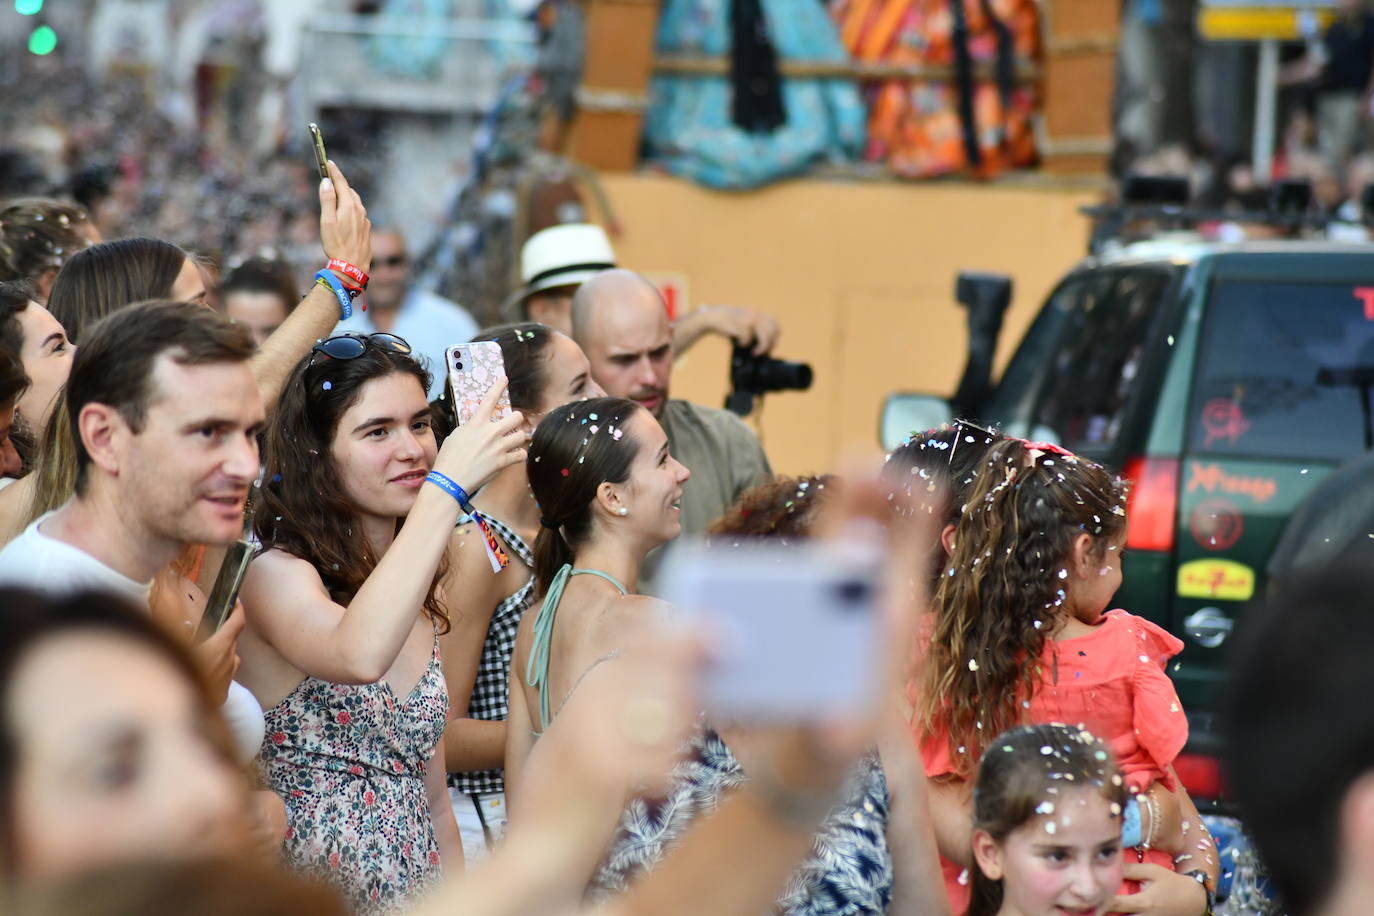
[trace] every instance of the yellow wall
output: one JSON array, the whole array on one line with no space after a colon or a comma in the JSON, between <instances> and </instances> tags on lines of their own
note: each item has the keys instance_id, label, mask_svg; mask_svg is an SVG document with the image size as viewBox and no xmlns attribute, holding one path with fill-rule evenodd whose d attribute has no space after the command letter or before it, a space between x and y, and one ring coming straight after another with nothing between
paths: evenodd
<instances>
[{"instance_id":1,"label":"yellow wall","mask_svg":"<svg viewBox=\"0 0 1374 916\"><path fill-rule=\"evenodd\" d=\"M895 389L950 394L963 366L966 343L965 311L953 299L954 275L960 268L1010 273L1017 284L998 352L1003 364L1055 281L1085 252L1088 224L1076 211L1093 196L1084 191L953 184L914 185L804 180L750 193L717 193L659 175L607 175L602 178L623 229L615 244L620 263L642 272L685 274L688 304L744 304L773 313L784 325L777 356L811 362L817 378L810 392L769 395L762 416L762 436L775 468L782 474L832 470L841 456L857 450L876 454L879 411L884 396ZM699 345L676 367L673 395L720 407L727 390L728 346L712 339Z\"/></svg>"}]
</instances>

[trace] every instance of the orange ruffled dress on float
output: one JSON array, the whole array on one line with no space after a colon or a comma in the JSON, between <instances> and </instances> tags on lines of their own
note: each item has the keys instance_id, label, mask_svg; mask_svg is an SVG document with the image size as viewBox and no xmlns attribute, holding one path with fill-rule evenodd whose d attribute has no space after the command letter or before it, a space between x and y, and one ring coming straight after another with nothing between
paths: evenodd
<instances>
[{"instance_id":1,"label":"orange ruffled dress on float","mask_svg":"<svg viewBox=\"0 0 1374 916\"><path fill-rule=\"evenodd\" d=\"M1165 667L1183 648L1182 642L1154 623L1119 609L1107 612L1091 634L1047 643L1041 660L1044 679L1030 699L1024 722L1031 724L1063 723L1082 726L1105 742L1116 757L1130 792L1144 791L1157 781L1172 791L1177 785L1168 770L1187 742L1188 722ZM915 734L929 778L958 777L958 770L944 733ZM969 903L969 881L963 867L942 858L941 865L953 913L964 913ZM1173 870L1173 856L1156 848L1145 852L1143 861ZM1136 882L1123 882L1121 894L1138 891Z\"/></svg>"}]
</instances>

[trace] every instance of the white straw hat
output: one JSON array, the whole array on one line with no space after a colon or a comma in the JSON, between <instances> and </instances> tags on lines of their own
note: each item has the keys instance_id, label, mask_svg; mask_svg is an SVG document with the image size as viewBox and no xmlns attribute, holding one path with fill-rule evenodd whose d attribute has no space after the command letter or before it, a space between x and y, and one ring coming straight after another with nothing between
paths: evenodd
<instances>
[{"instance_id":1,"label":"white straw hat","mask_svg":"<svg viewBox=\"0 0 1374 916\"><path fill-rule=\"evenodd\" d=\"M511 310L535 292L558 287L579 285L599 273L617 266L609 238L601 227L591 224L564 224L545 229L533 235L525 242L521 252L521 288L506 302L507 310Z\"/></svg>"}]
</instances>

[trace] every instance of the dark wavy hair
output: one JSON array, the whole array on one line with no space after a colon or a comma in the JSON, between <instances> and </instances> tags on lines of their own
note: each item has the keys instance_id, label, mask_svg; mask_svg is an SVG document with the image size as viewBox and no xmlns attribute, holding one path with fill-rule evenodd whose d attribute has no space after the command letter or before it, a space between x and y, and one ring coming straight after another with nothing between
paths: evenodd
<instances>
[{"instance_id":1,"label":"dark wavy hair","mask_svg":"<svg viewBox=\"0 0 1374 916\"><path fill-rule=\"evenodd\" d=\"M96 632L138 643L165 660L184 677L195 696L212 745L228 761L233 762L232 742L201 671L188 649L157 625L145 610L137 608L120 596L98 592L79 592L58 599L25 589L0 588L0 684L0 711L8 709L16 671L32 651L46 640L72 633ZM15 804L15 782L24 737L14 732L8 717L0 714L0 875L13 874L16 867Z\"/></svg>"},{"instance_id":2,"label":"dark wavy hair","mask_svg":"<svg viewBox=\"0 0 1374 916\"><path fill-rule=\"evenodd\" d=\"M1101 466L1076 456L1047 453L1032 460L1023 440L1007 440L990 447L958 523L954 551L934 596L935 622L930 651L921 675L923 683L918 710L927 732L945 732L958 772L970 775L990 736L1021 723L1022 704L1031 698L1042 679L1040 663L1046 640L1059 624L1065 597L1060 571L1067 565L1074 538L1085 532L1092 535L1099 555L1126 529L1125 482Z\"/></svg>"},{"instance_id":3,"label":"dark wavy hair","mask_svg":"<svg viewBox=\"0 0 1374 916\"><path fill-rule=\"evenodd\" d=\"M1066 786L1096 789L1112 807L1113 816L1119 819L1128 794L1117 764L1103 742L1084 729L1055 723L1017 727L997 735L982 758L973 795L973 829L987 832L1000 845L1015 830L1034 819L1042 803L1058 797ZM1003 883L986 877L975 860L971 870L971 897L967 916L996 916L1003 904Z\"/></svg>"},{"instance_id":4,"label":"dark wavy hair","mask_svg":"<svg viewBox=\"0 0 1374 916\"><path fill-rule=\"evenodd\" d=\"M70 257L58 273L49 296L48 309L63 326L70 340L84 345L86 333L98 320L131 303L170 297L173 286L188 256L184 250L168 242L147 238L132 238L106 242L87 248Z\"/></svg>"},{"instance_id":5,"label":"dark wavy hair","mask_svg":"<svg viewBox=\"0 0 1374 916\"><path fill-rule=\"evenodd\" d=\"M258 508L254 512L254 528L261 543L259 553L277 548L314 565L333 600L346 607L380 561L362 535L358 510L338 485L341 474L334 461L331 446L341 416L358 401L367 382L396 373L409 374L427 391L430 376L412 356L369 345L357 359L337 360L320 356L312 366L310 354L298 363L286 383L266 435L264 451L265 475ZM446 633L451 621L436 588L447 570L446 558L435 573L434 584L423 604L423 611Z\"/></svg>"},{"instance_id":6,"label":"dark wavy hair","mask_svg":"<svg viewBox=\"0 0 1374 916\"><path fill-rule=\"evenodd\" d=\"M623 427L636 412L643 409L632 400L606 397L564 404L550 412L536 428L528 452L526 472L543 520L533 551L537 591L543 595L557 570L574 559L575 548L591 535L592 509L598 487L604 483L620 484L627 480L639 446Z\"/></svg>"},{"instance_id":7,"label":"dark wavy hair","mask_svg":"<svg viewBox=\"0 0 1374 916\"><path fill-rule=\"evenodd\" d=\"M536 411L542 403L544 390L547 383L548 350L556 332L547 326L536 322L523 322L496 326L483 330L473 338L473 342L494 341L500 346L508 384L508 393L513 409L524 412Z\"/></svg>"}]
</instances>

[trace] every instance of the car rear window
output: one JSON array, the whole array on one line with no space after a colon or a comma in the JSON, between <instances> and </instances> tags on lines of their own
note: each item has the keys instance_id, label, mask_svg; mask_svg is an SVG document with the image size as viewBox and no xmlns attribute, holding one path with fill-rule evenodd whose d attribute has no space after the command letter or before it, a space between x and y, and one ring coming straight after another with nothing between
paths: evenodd
<instances>
[{"instance_id":1,"label":"car rear window","mask_svg":"<svg viewBox=\"0 0 1374 916\"><path fill-rule=\"evenodd\" d=\"M1191 450L1226 455L1341 461L1366 449L1370 423L1370 397L1374 382L1374 285L1217 281L1206 315L1189 422Z\"/></svg>"}]
</instances>

